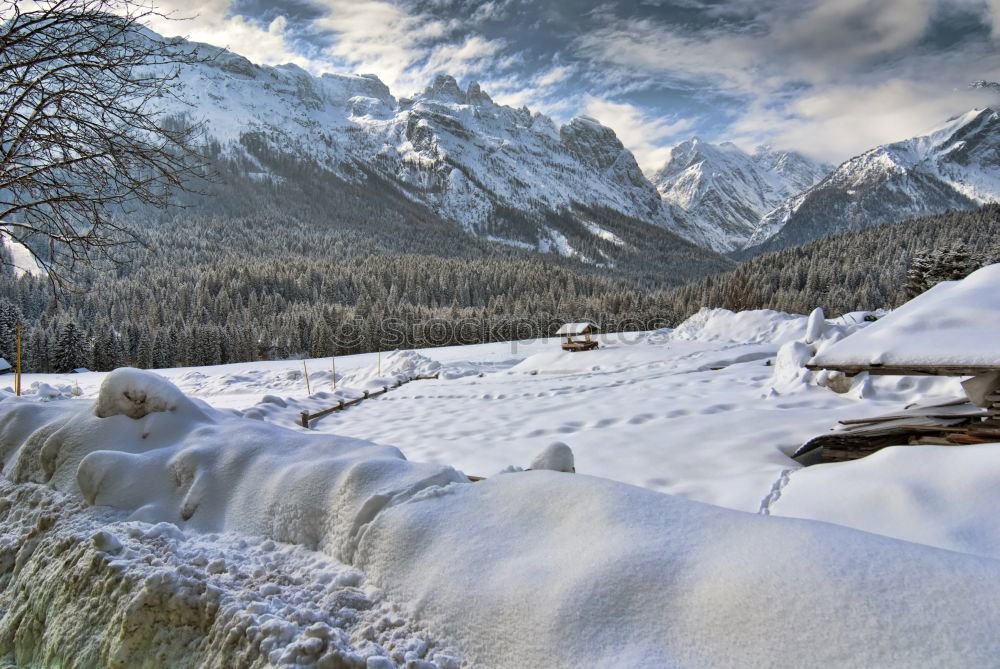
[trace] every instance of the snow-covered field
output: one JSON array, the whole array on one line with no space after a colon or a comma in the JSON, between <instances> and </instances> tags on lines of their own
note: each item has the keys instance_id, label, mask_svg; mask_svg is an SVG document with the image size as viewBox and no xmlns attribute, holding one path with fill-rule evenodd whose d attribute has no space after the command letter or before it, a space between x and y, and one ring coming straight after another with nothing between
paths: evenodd
<instances>
[{"instance_id":1,"label":"snow-covered field","mask_svg":"<svg viewBox=\"0 0 1000 669\"><path fill-rule=\"evenodd\" d=\"M307 394L302 360L159 371L171 384L141 373L24 376L27 397L0 400L0 453L3 459L0 554L0 646L27 663L51 660L68 649L105 662L149 652L170 659L371 667L774 666L989 666L1000 650L993 631L1000 620L1000 531L991 515L1000 463L992 447L893 447L863 460L801 469L788 454L837 422L961 396L958 380L906 377L857 378L850 385L801 368L807 358L867 325L859 313L832 321L778 313L705 310L674 330L605 336L598 351L569 354L548 340L338 357L334 391L331 359L306 360L312 394ZM94 613L85 626L65 612L50 629L26 623L49 605L112 590L120 606ZM572 448L577 474L518 470L556 441ZM316 411L408 378L437 374L439 379L413 381L300 428L300 411ZM129 641L133 629L182 627L177 636ZM56 558L101 572L68 577ZM471 484L461 473L489 478Z\"/></svg>"}]
</instances>

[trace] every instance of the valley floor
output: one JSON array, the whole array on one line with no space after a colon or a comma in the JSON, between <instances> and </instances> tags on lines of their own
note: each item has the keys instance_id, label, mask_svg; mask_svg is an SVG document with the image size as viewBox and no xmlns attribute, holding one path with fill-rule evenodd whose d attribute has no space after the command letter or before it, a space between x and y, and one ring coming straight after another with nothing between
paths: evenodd
<instances>
[{"instance_id":1,"label":"valley floor","mask_svg":"<svg viewBox=\"0 0 1000 669\"><path fill-rule=\"evenodd\" d=\"M246 663L279 662L317 663L320 657L361 666L450 666L462 657L471 666L514 666L543 657L546 643L565 633L567 657L589 663L578 654L595 653L594 661L615 644L615 618L640 620L638 634L659 629L649 621L649 604L677 606L691 615L686 624L658 621L674 633L700 620L704 626L729 626L756 650L726 650L727 643L700 628L664 656L660 648L641 651L648 639L630 638L623 627L616 643L641 650L620 666L644 666L655 657L691 667L743 656L748 666L763 665L773 641L754 641L753 627L778 638L787 623L790 644L800 640L803 654L814 646L788 615L819 616L825 607L871 607L865 616L895 616L879 633L884 640L867 649L829 647L835 665L906 666L898 647L910 645L918 658L929 648L905 635L929 625L907 599L909 576L890 567L884 575L862 566L871 552L908 559L913 569L939 581L930 590L910 593L913 598L940 597L940 589L951 589L933 616L948 636L964 606L978 605L960 592L978 587L968 576L1000 569L1000 532L991 516L994 474L1000 471L1000 459L989 446L956 448L920 447L890 448L861 461L803 469L788 456L803 442L834 427L838 420L890 412L909 404L944 401L962 394L956 380L901 377L860 380L844 395L817 385L808 372L774 365L780 345L805 337L808 319L774 312L731 313L720 310L700 314L674 331L604 335L597 352L563 353L555 339L350 356L336 359L337 390L333 390L331 358L253 363L157 371L188 396L208 403L214 423L237 426L271 423L290 430L289 448L316 435L400 449L409 462L444 466L420 474L422 482L380 493L388 502L364 516L371 527L346 535L356 548L346 555L324 545L339 519L335 512L315 540L301 540L306 548L290 546L287 526L273 531L245 520L233 524L233 501L220 511L226 533L205 533L196 515L188 526L178 521L175 553L205 554L189 568L211 582L211 559L224 560L214 571L228 577L218 594L245 617L243 630L280 619L283 632L265 646L258 659ZM469 596L494 604L532 587L544 593L553 583L533 571L544 565L521 562L526 555L559 555L555 538L575 522L571 511L561 515L555 511L575 498L579 513L605 517L578 528L564 545L588 552L587 571L566 575L577 594L565 601L567 590L557 587L560 608L573 601L587 609L579 635L590 629L587 643L576 639L572 624L561 632L548 631L535 641L544 648L526 649L520 604L492 616L489 605L463 612ZM73 508L76 519L92 513L86 534L108 522L128 546L130 570L145 550L147 566L166 559L148 546L150 534L164 534L160 502L132 503L138 492L105 490L118 465L102 464L94 476L76 474L84 498L121 509L122 515L100 519L102 506ZM27 405L23 400L0 402L0 421L7 434L27 434L18 422L58 421L97 397L106 373L24 376L27 398L52 406L47 418L4 418L4 404ZM534 500L526 482L535 475L500 475L529 464L534 456L555 441L572 447L578 477L540 472L552 494ZM638 595L626 586L631 569L639 587L667 565L645 567L645 543L660 558L702 535L673 566L678 589L686 582L689 590L653 595L651 602L623 602ZM709 615L720 573L687 574L693 559L704 568L742 563L748 580L731 583L725 610ZM415 376L438 375L436 379L410 381L377 397L314 421L308 430L299 427L300 411L313 412ZM783 587L761 575L781 565L800 581L793 590L811 594L794 605L772 601L771 588ZM295 595L306 609L329 612L332 599L356 597L362 604L337 622L327 612L297 619L280 598ZM968 637L937 658L945 662L989 655L991 643L967 629ZM592 574L603 573L611 593L625 600L581 599L578 589L593 590ZM270 593L260 580L261 566L286 574L284 584ZM457 523L453 533L443 528L427 500L433 496ZM878 537L812 522L763 519L762 514L824 521L883 535ZM755 606L773 606L774 619L758 610L735 623L742 597ZM470 488L460 485L446 466L489 479ZM44 465L45 472L54 467L53 481L73 481L59 469L75 456L59 455L55 465ZM847 333L864 325L857 314L829 323ZM7 514L24 485L4 483L7 502L0 509ZM749 516L673 500L680 498L758 515L749 532ZM481 528L495 545L492 553L473 548ZM15 478L11 444L4 444L5 476ZM514 640L499 640L483 627L506 625ZM225 439L193 431L185 444L206 443ZM69 496L56 504L76 504L72 483L53 484ZM603 533L584 547L573 542L593 529ZM619 510L649 518L621 525ZM8 554L16 554L25 540L13 538L7 535ZM9 617L0 620L0 649L12 624ZM257 598L239 595L241 573ZM324 641L303 645L309 625ZM322 502L332 494L320 487L321 503L336 509L349 502ZM535 531L513 519L539 517ZM338 623L342 629L339 646L328 639ZM569 666L569 660L555 653L550 666ZM485 574L458 586L480 564ZM547 622L567 613L561 608L537 620ZM232 446L242 446L242 427L232 433ZM647 489L639 490L589 478L598 477ZM616 539L627 546L619 556L611 547ZM394 624L404 631L395 637L385 631ZM593 556L609 551L607 566ZM175 472L180 451L167 462ZM527 571L497 576L520 565ZM610 636L593 639L595 626ZM311 395L307 393L303 367L308 370ZM266 432L272 442L286 431ZM836 629L851 627L851 621L837 621ZM266 557L276 546L281 560ZM895 595L875 594L886 588L899 591ZM940 644L941 636L931 636L926 644ZM479 515L465 516L470 508L481 508ZM622 615L620 606L631 606L634 612ZM446 555L436 553L439 546L451 547ZM83 463L99 455L91 448ZM139 445L119 448L134 454ZM211 464L220 471L237 466ZM84 438L66 436L66 445ZM604 572L614 564L622 573ZM142 441L153 428L143 426ZM731 523L733 530L712 530ZM592 619L611 615L603 624Z\"/></svg>"},{"instance_id":2,"label":"valley floor","mask_svg":"<svg viewBox=\"0 0 1000 669\"><path fill-rule=\"evenodd\" d=\"M780 344L803 335L806 319L761 311L765 316L732 339L720 321L710 331L678 336L669 331L603 335L599 351L563 353L556 338L340 357L335 361L339 391L332 390L331 358L262 362L157 370L187 394L217 407L299 430L300 410L314 412L412 375L439 374L440 378L409 383L380 396L311 423L311 431L359 438L399 447L411 461L451 465L471 475L488 476L512 465L526 467L536 454L555 440L568 444L576 455L576 471L739 510L756 511L782 470L799 468L788 456L805 441L834 427L839 419L864 417L898 409L907 404L961 396L958 382L917 378L877 379L878 390L863 399L854 394L841 395L807 384L788 394L772 392L775 355ZM24 375L23 386L30 392L35 382L66 391L77 385L83 398L96 397L105 372L65 375ZM311 395L307 394L303 369L309 370Z\"/></svg>"}]
</instances>

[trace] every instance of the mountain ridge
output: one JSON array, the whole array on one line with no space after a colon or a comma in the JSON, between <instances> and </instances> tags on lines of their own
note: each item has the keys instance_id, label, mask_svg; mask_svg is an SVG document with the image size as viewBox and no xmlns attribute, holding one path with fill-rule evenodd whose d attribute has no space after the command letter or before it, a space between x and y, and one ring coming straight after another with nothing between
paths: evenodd
<instances>
[{"instance_id":1,"label":"mountain ridge","mask_svg":"<svg viewBox=\"0 0 1000 669\"><path fill-rule=\"evenodd\" d=\"M609 240L616 236L586 214L587 210L604 209L660 228L684 240L696 235L663 202L628 150L611 129L584 115L561 126L541 114L497 104L474 81L463 90L452 76L438 75L424 90L411 97L396 98L375 75L324 74L316 78L295 65L261 66L224 49L198 44L212 55L210 62L181 69L176 93L186 104L166 104L167 112L186 113L205 124L206 132L230 148L239 144L248 134L281 150L312 159L339 177L351 180L367 170L375 170L397 185L402 193L473 234L508 244L575 257L598 266L613 263L611 254L599 252L586 258L544 219L569 214L596 239ZM512 209L536 220L535 230L507 221L502 213ZM269 178L266 169L259 167L259 178Z\"/></svg>"},{"instance_id":2,"label":"mountain ridge","mask_svg":"<svg viewBox=\"0 0 1000 669\"><path fill-rule=\"evenodd\" d=\"M932 215L953 209L972 209L1000 198L1000 114L989 107L960 114L921 135L876 147L846 161L814 186L791 198L764 217L745 249L751 254L795 246L840 232L922 216Z\"/></svg>"}]
</instances>

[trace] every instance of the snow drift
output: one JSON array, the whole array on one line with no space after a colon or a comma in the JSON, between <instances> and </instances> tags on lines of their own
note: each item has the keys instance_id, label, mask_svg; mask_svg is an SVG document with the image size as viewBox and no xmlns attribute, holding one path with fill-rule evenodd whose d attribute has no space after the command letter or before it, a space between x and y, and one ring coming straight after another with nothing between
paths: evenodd
<instances>
[{"instance_id":1,"label":"snow drift","mask_svg":"<svg viewBox=\"0 0 1000 669\"><path fill-rule=\"evenodd\" d=\"M880 534L956 551L1000 559L1000 526L996 523L997 481L1000 476L1000 448L994 444L961 447L911 446L890 447L858 460L812 466L793 472L778 501L771 508L771 513L784 516L821 520Z\"/></svg>"},{"instance_id":2,"label":"snow drift","mask_svg":"<svg viewBox=\"0 0 1000 669\"><path fill-rule=\"evenodd\" d=\"M817 354L813 362L818 365L921 365L992 366L1000 359L1000 285L1000 264L993 264L980 269L959 282L942 282L893 311L864 332Z\"/></svg>"},{"instance_id":3,"label":"snow drift","mask_svg":"<svg viewBox=\"0 0 1000 669\"><path fill-rule=\"evenodd\" d=\"M805 317L772 310L758 310L734 312L727 309L704 307L667 333L670 340L687 341L730 341L748 344L765 343L774 343L779 344L802 337L805 332L807 321Z\"/></svg>"},{"instance_id":4,"label":"snow drift","mask_svg":"<svg viewBox=\"0 0 1000 669\"><path fill-rule=\"evenodd\" d=\"M170 382L150 372L124 368L106 377L96 406L88 402L37 403L11 397L0 403L0 455L5 475L15 481L45 483L62 492L78 495L89 503L131 511L131 520L174 523L203 533L228 531L269 537L322 550L349 562L357 533L382 505L427 486L468 479L450 467L408 463L398 449L360 440L303 433L225 414L185 396Z\"/></svg>"},{"instance_id":5,"label":"snow drift","mask_svg":"<svg viewBox=\"0 0 1000 669\"><path fill-rule=\"evenodd\" d=\"M776 660L794 666L852 663L859 666L989 665L1000 651L994 630L1000 622L1000 563L811 521L760 516L722 509L598 478L552 471L511 472L474 484L453 468L410 463L394 448L365 441L290 430L211 409L147 372L129 370L107 380L112 414L99 419L96 404L85 400L42 403L11 397L0 400L0 450L5 478L28 485L45 484L75 499L120 510L127 521L152 524L150 531L168 542L222 531L269 538L321 551L358 569L395 601L409 602L409 611L439 637L456 646L472 666L508 667L649 666L773 666ZM90 544L114 552L128 537L97 536ZM134 418L139 390L145 406L166 408ZM801 622L823 620L824 634ZM5 618L6 632L24 622ZM125 665L136 659L126 653L118 657ZM184 589L183 581L161 586ZM8 575L14 562L1 561Z\"/></svg>"}]
</instances>

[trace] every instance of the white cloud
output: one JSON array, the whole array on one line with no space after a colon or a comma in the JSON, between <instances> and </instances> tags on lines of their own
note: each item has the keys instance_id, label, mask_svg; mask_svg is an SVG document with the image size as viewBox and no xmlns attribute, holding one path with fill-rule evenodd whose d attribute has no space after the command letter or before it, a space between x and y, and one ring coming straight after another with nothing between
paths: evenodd
<instances>
[{"instance_id":1,"label":"white cloud","mask_svg":"<svg viewBox=\"0 0 1000 669\"><path fill-rule=\"evenodd\" d=\"M794 79L816 83L863 67L915 43L926 31L934 8L932 0L827 0L818 4L788 3L759 12L749 29L745 27L718 27L694 31L653 19L618 19L607 16L607 25L578 37L576 47L581 54L595 62L637 68L642 73L657 73L692 82L708 77L741 90L751 91L773 87Z\"/></svg>"},{"instance_id":2,"label":"white cloud","mask_svg":"<svg viewBox=\"0 0 1000 669\"><path fill-rule=\"evenodd\" d=\"M754 105L731 129L737 143L747 147L765 141L780 149L794 149L818 159L838 162L878 145L918 135L941 123L956 112L984 106L989 102L989 92L963 89L948 91L949 95L941 95L934 83L899 79L872 85L844 83L801 96L792 102L788 111L774 111Z\"/></svg>"},{"instance_id":3,"label":"white cloud","mask_svg":"<svg viewBox=\"0 0 1000 669\"><path fill-rule=\"evenodd\" d=\"M356 71L376 73L396 94L410 94L423 88L437 72L445 72L459 78L487 73L498 66L497 56L504 47L503 41L487 39L463 29L462 23L456 19L447 20L409 13L405 8L383 0L323 0L322 4L330 13L314 22L317 29L331 33L335 40L327 54Z\"/></svg>"},{"instance_id":4,"label":"white cloud","mask_svg":"<svg viewBox=\"0 0 1000 669\"><path fill-rule=\"evenodd\" d=\"M641 169L649 176L669 160L672 145L683 135L691 130L693 123L691 119L668 121L647 114L640 108L630 104L608 100L590 95L586 95L583 100L584 113L596 119L613 130L625 146L634 154Z\"/></svg>"},{"instance_id":5,"label":"white cloud","mask_svg":"<svg viewBox=\"0 0 1000 669\"><path fill-rule=\"evenodd\" d=\"M995 40L1000 40L1000 0L985 0L986 4L985 11L986 11L987 19L991 22L992 30L992 35Z\"/></svg>"},{"instance_id":6,"label":"white cloud","mask_svg":"<svg viewBox=\"0 0 1000 669\"><path fill-rule=\"evenodd\" d=\"M316 62L296 52L290 44L286 19L279 15L265 28L241 15L230 15L231 0L166 0L158 4L158 10L171 15L171 19L155 17L150 21L150 28L166 36L182 35L191 40L228 48L256 63L273 65L287 63L293 63L316 72L324 69L325 64Z\"/></svg>"},{"instance_id":7,"label":"white cloud","mask_svg":"<svg viewBox=\"0 0 1000 669\"><path fill-rule=\"evenodd\" d=\"M572 104L570 98L559 88L575 71L573 67L566 65L556 65L538 73L528 80L520 76L489 77L480 83L497 103L517 107L528 106L534 110L554 116L559 120L565 120L564 116Z\"/></svg>"},{"instance_id":8,"label":"white cloud","mask_svg":"<svg viewBox=\"0 0 1000 669\"><path fill-rule=\"evenodd\" d=\"M780 0L768 3L734 3L750 24L725 24L694 32L661 21L608 18L605 26L580 37L574 46L597 67L610 66L622 79L650 80L693 91L724 92L746 101L733 127L718 139L733 139L744 145L764 142L802 151L828 161L838 162L872 146L914 135L952 115L989 102L988 95L964 89L970 79L995 78L1000 72L1000 63L993 45L969 43L946 53L924 53L918 45L928 32L934 13L946 5L963 4L967 10L977 0L831 0L809 3ZM995 22L1000 15L1000 0L986 0L993 5Z\"/></svg>"}]
</instances>

